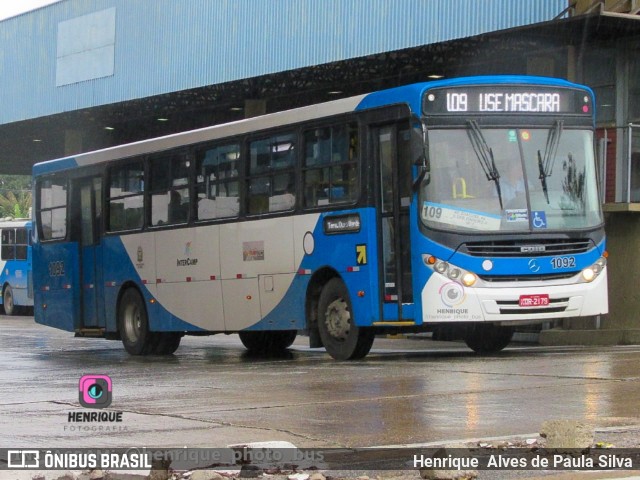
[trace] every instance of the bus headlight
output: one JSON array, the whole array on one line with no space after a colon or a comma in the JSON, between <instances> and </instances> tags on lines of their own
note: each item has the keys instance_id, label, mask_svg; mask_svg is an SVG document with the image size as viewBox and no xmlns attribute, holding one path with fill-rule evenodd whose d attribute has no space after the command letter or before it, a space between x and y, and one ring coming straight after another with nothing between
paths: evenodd
<instances>
[{"instance_id":1,"label":"bus headlight","mask_svg":"<svg viewBox=\"0 0 640 480\"><path fill-rule=\"evenodd\" d=\"M583 279L587 282L591 282L597 275L597 274L592 267L587 267L589 268L585 268L582 272L582 275Z\"/></svg>"},{"instance_id":2,"label":"bus headlight","mask_svg":"<svg viewBox=\"0 0 640 480\"><path fill-rule=\"evenodd\" d=\"M461 274L461 270L457 268L453 267L455 268L451 268L448 273L448 277L453 280L455 280L459 278Z\"/></svg>"},{"instance_id":3,"label":"bus headlight","mask_svg":"<svg viewBox=\"0 0 640 480\"><path fill-rule=\"evenodd\" d=\"M474 274L470 272L466 272L462 277L462 282L465 286L469 287L473 285L477 280L477 276Z\"/></svg>"},{"instance_id":4,"label":"bus headlight","mask_svg":"<svg viewBox=\"0 0 640 480\"><path fill-rule=\"evenodd\" d=\"M445 262L443 261L439 261L435 263L434 268L437 272L443 274L447 271L448 268L448 264Z\"/></svg>"},{"instance_id":5,"label":"bus headlight","mask_svg":"<svg viewBox=\"0 0 640 480\"><path fill-rule=\"evenodd\" d=\"M585 282L592 282L603 270L606 265L606 257L600 257L594 264L589 267L585 268L581 273L582 277Z\"/></svg>"},{"instance_id":6,"label":"bus headlight","mask_svg":"<svg viewBox=\"0 0 640 480\"><path fill-rule=\"evenodd\" d=\"M476 284L478 280L478 276L461 268L451 264L446 261L438 259L430 254L422 254L422 259L424 264L435 272L447 277L451 280L463 286L470 287Z\"/></svg>"}]
</instances>

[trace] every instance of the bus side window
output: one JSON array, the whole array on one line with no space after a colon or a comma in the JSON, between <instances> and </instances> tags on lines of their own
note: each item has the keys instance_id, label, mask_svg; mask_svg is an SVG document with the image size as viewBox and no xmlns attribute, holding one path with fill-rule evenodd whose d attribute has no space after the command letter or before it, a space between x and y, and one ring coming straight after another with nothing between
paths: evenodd
<instances>
[{"instance_id":1,"label":"bus side window","mask_svg":"<svg viewBox=\"0 0 640 480\"><path fill-rule=\"evenodd\" d=\"M15 230L12 228L4 228L1 235L2 246L0 250L0 258L3 260L11 260L15 259Z\"/></svg>"},{"instance_id":2,"label":"bus side window","mask_svg":"<svg viewBox=\"0 0 640 480\"><path fill-rule=\"evenodd\" d=\"M352 124L312 129L305 131L303 135L305 156L303 176L303 186L305 207L313 207L355 201L358 193L357 184L358 142L357 126Z\"/></svg>"},{"instance_id":3,"label":"bus side window","mask_svg":"<svg viewBox=\"0 0 640 480\"><path fill-rule=\"evenodd\" d=\"M151 225L157 225L186 223L189 218L189 169L192 163L184 152L180 152L170 155L150 159L151 220Z\"/></svg>"},{"instance_id":4,"label":"bus side window","mask_svg":"<svg viewBox=\"0 0 640 480\"><path fill-rule=\"evenodd\" d=\"M296 134L278 134L265 139L258 140L250 143L249 176L247 183L248 189L248 199L247 208L250 215L289 210L293 209L295 205L295 194L294 169L296 162Z\"/></svg>"},{"instance_id":5,"label":"bus side window","mask_svg":"<svg viewBox=\"0 0 640 480\"><path fill-rule=\"evenodd\" d=\"M112 168L110 172L108 189L109 201L109 221L108 230L113 231L139 229L143 227L143 212L144 202L143 193L144 189L143 174L143 166L141 160L131 164Z\"/></svg>"},{"instance_id":6,"label":"bus side window","mask_svg":"<svg viewBox=\"0 0 640 480\"><path fill-rule=\"evenodd\" d=\"M196 152L196 172L197 220L203 220L234 217L238 216L240 211L238 162L240 161L240 144L234 143L229 145L213 146Z\"/></svg>"},{"instance_id":7,"label":"bus side window","mask_svg":"<svg viewBox=\"0 0 640 480\"><path fill-rule=\"evenodd\" d=\"M27 260L27 249L29 241L27 229L25 228L16 228L16 240L15 258L18 260Z\"/></svg>"}]
</instances>

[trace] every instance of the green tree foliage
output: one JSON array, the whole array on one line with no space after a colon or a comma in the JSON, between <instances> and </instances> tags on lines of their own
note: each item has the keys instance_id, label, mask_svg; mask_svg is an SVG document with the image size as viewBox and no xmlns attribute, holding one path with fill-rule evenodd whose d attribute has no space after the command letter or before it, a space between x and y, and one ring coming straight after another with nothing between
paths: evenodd
<instances>
[{"instance_id":1,"label":"green tree foliage","mask_svg":"<svg viewBox=\"0 0 640 480\"><path fill-rule=\"evenodd\" d=\"M14 175L0 175L0 218L28 218L32 204L31 179L29 176Z\"/></svg>"}]
</instances>

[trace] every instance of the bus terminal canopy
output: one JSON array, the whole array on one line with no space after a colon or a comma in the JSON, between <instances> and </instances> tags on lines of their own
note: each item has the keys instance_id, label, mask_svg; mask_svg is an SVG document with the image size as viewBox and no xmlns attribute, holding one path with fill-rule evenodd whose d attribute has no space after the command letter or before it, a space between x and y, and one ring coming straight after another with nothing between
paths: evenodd
<instances>
[{"instance_id":1,"label":"bus terminal canopy","mask_svg":"<svg viewBox=\"0 0 640 480\"><path fill-rule=\"evenodd\" d=\"M425 80L432 76L454 76L496 73L532 73L566 77L566 46L580 47L585 40L617 38L638 33L639 25L636 16L602 13L567 18L565 0L521 2L495 0L483 13L482 22L471 21L476 15L459 15L471 8L465 0L431 2L428 10L421 1L397 2L380 1L356 3L336 0L332 17L317 2L281 0L284 16L262 15L254 1L219 2L153 2L156 16L148 15L149 4L112 0L98 3L75 0L65 0L0 23L0 38L6 49L0 65L8 74L0 86L0 172L27 174L35 162L281 110ZM536 49L555 58L555 71L529 71L536 62ZM74 42L100 41L95 58L76 46ZM82 36L82 28L97 27L97 39ZM211 18L216 18L216 29L211 29ZM154 25L141 26L153 17ZM426 28L437 21L438 29ZM87 70L83 65L98 64Z\"/></svg>"}]
</instances>

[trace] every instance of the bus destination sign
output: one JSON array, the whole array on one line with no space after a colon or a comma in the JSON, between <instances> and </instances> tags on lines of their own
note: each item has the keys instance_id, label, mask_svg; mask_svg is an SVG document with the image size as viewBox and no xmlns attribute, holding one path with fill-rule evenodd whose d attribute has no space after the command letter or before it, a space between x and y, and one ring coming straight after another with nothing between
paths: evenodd
<instances>
[{"instance_id":1,"label":"bus destination sign","mask_svg":"<svg viewBox=\"0 0 640 480\"><path fill-rule=\"evenodd\" d=\"M524 87L491 85L493 86L477 86L434 89L427 92L424 98L424 108L426 114L491 113L529 113L540 114L559 113L592 114L592 108L590 95L584 91L562 88L552 88L541 86L528 86Z\"/></svg>"}]
</instances>

